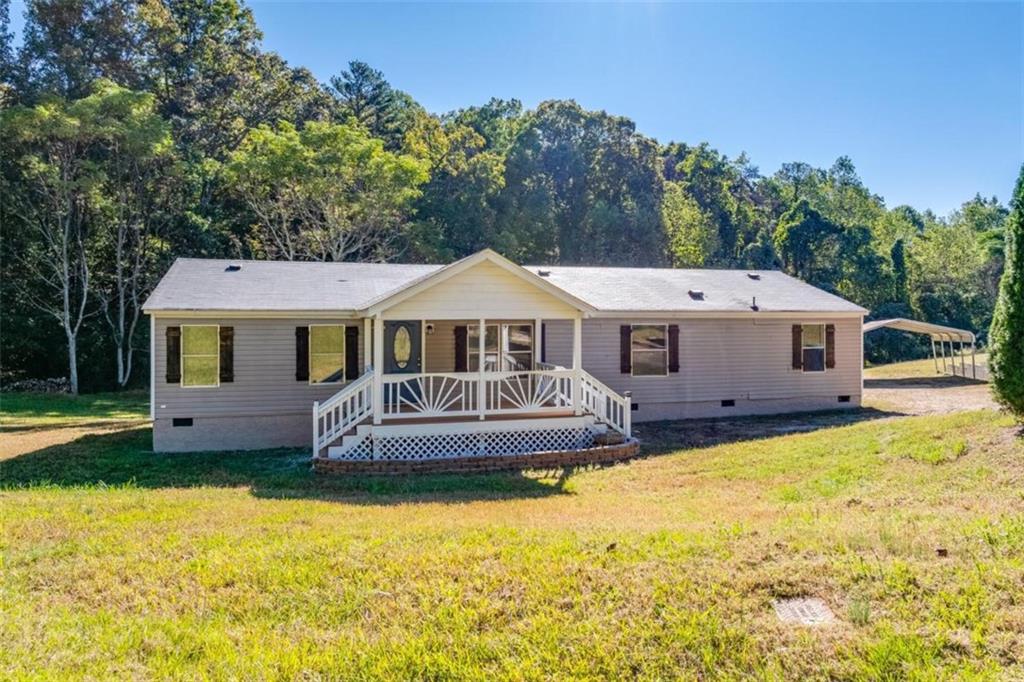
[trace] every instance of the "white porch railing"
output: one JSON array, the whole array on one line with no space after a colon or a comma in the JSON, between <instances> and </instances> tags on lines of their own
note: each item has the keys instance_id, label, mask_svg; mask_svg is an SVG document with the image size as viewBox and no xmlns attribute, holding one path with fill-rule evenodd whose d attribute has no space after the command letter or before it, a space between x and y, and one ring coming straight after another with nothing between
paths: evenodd
<instances>
[{"instance_id":1,"label":"white porch railing","mask_svg":"<svg viewBox=\"0 0 1024 682\"><path fill-rule=\"evenodd\" d=\"M488 415L564 411L572 407L572 370L559 370L485 372L483 376L483 406L479 401L480 373L429 373L384 375L383 417L391 419Z\"/></svg>"},{"instance_id":2,"label":"white porch railing","mask_svg":"<svg viewBox=\"0 0 1024 682\"><path fill-rule=\"evenodd\" d=\"M583 412L591 414L599 421L627 437L631 436L631 399L619 395L589 374L544 363L538 363L539 370L484 372L483 377L477 372L455 373L386 374L382 376L381 418L395 420L440 417L475 417L508 414L564 414L573 409L576 386L580 389L580 406ZM326 401L313 405L314 437L314 452L319 453L359 423L374 415L373 370L367 372Z\"/></svg>"},{"instance_id":3,"label":"white porch railing","mask_svg":"<svg viewBox=\"0 0 1024 682\"><path fill-rule=\"evenodd\" d=\"M628 438L631 436L631 398L627 396L622 396L598 380L586 371L581 370L580 374L581 398L582 408L584 412L592 414L600 421ZM570 371L558 365L540 362L536 366L545 369ZM571 391L568 395L571 404Z\"/></svg>"},{"instance_id":4,"label":"white porch railing","mask_svg":"<svg viewBox=\"0 0 1024 682\"><path fill-rule=\"evenodd\" d=\"M384 374L383 379L383 417L392 419L449 416L466 416L478 414L478 375L467 373L420 373L416 374Z\"/></svg>"},{"instance_id":5,"label":"white porch railing","mask_svg":"<svg viewBox=\"0 0 1024 682\"><path fill-rule=\"evenodd\" d=\"M542 370L494 372L485 374L485 414L506 413L528 413L548 411L562 411L572 408L573 371L561 369L540 369Z\"/></svg>"},{"instance_id":6,"label":"white porch railing","mask_svg":"<svg viewBox=\"0 0 1024 682\"><path fill-rule=\"evenodd\" d=\"M323 403L313 402L313 416L314 456L318 456L321 450L339 438L347 431L360 422L372 415L373 407L372 391L373 387L373 372L369 370Z\"/></svg>"},{"instance_id":7,"label":"white porch railing","mask_svg":"<svg viewBox=\"0 0 1024 682\"><path fill-rule=\"evenodd\" d=\"M581 378L582 406L584 411L592 414L599 420L628 438L631 436L631 414L632 408L630 396L621 396L585 371L581 371Z\"/></svg>"}]
</instances>

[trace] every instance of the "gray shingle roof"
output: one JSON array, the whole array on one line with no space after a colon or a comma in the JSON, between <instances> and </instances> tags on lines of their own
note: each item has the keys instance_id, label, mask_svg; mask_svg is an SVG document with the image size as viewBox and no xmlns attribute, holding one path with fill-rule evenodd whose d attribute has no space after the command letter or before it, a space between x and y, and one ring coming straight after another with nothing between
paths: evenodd
<instances>
[{"instance_id":1,"label":"gray shingle roof","mask_svg":"<svg viewBox=\"0 0 1024 682\"><path fill-rule=\"evenodd\" d=\"M145 304L145 310L329 311L336 310L357 310L382 295L399 289L413 281L443 267L438 265L298 262L280 261L252 261L180 258L175 261ZM236 271L227 271L230 265L242 266Z\"/></svg>"},{"instance_id":2,"label":"gray shingle roof","mask_svg":"<svg viewBox=\"0 0 1024 682\"><path fill-rule=\"evenodd\" d=\"M236 311L357 311L388 293L394 292L444 267L435 265L247 261L214 259L177 259L144 306L145 310ZM523 266L535 273L545 271L547 280L602 312L749 312L754 296L761 312L866 312L859 306L777 271L757 271L758 279L750 277L747 271L731 270L545 266ZM236 271L229 271L231 265L242 266ZM689 294L700 291L702 298Z\"/></svg>"},{"instance_id":3,"label":"gray shingle roof","mask_svg":"<svg viewBox=\"0 0 1024 682\"><path fill-rule=\"evenodd\" d=\"M536 271L546 271L551 282L602 311L671 312L749 312L755 296L760 312L867 312L860 306L778 271L764 270L757 271L735 270L549 266L523 266ZM701 293L703 297L691 296L690 291Z\"/></svg>"}]
</instances>

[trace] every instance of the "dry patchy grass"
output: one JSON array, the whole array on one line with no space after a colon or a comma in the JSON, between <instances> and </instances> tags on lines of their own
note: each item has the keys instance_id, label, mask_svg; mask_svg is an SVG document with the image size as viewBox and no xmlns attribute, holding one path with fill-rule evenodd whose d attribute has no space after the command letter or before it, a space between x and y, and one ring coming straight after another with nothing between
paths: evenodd
<instances>
[{"instance_id":1,"label":"dry patchy grass","mask_svg":"<svg viewBox=\"0 0 1024 682\"><path fill-rule=\"evenodd\" d=\"M1024 448L1004 416L983 412L883 420L688 449L603 469L533 474L350 479L313 476L297 451L159 456L149 453L149 429L97 434L0 463L3 567L0 586L0 670L3 676L186 678L538 678L983 679L1024 676ZM812 629L779 625L770 607L773 597L822 596L837 614L837 624ZM681 442L688 425L661 425L656 448L671 449L674 429Z\"/></svg>"},{"instance_id":2,"label":"dry patchy grass","mask_svg":"<svg viewBox=\"0 0 1024 682\"><path fill-rule=\"evenodd\" d=\"M909 361L865 367L864 378L868 380L875 379L916 378L935 378L943 375L936 371L936 362L931 358ZM987 354L978 352L976 356L977 361L980 365L987 361ZM971 357L969 353L965 356L966 362L970 363ZM941 357L938 362L941 364Z\"/></svg>"}]
</instances>

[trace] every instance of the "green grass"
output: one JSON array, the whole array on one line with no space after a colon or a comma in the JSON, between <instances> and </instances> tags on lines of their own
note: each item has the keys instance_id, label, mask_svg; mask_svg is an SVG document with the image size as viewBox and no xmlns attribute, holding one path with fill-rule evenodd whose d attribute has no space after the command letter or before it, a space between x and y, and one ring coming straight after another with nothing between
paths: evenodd
<instances>
[{"instance_id":1,"label":"green grass","mask_svg":"<svg viewBox=\"0 0 1024 682\"><path fill-rule=\"evenodd\" d=\"M148 419L149 410L149 397L146 391L126 391L117 393L102 393L74 396L63 394L19 393L0 393L0 428L15 429L64 426L78 426L95 423L140 420Z\"/></svg>"},{"instance_id":2,"label":"green grass","mask_svg":"<svg viewBox=\"0 0 1024 682\"><path fill-rule=\"evenodd\" d=\"M1024 446L1006 417L985 411L856 423L816 431L677 450L691 428L685 423L651 426L649 450L668 453L604 469L528 474L355 478L315 476L299 451L153 455L146 426L91 435L0 461L0 677L238 679L551 679L1018 679L1024 675L1024 492ZM771 608L772 598L814 594L830 604L839 622L816 630L780 625Z\"/></svg>"}]
</instances>

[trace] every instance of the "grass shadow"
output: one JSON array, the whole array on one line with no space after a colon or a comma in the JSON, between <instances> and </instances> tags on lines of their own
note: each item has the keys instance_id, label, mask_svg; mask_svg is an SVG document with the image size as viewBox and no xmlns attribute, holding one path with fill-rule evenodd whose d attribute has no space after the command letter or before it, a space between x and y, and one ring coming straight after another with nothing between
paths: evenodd
<instances>
[{"instance_id":1,"label":"grass shadow","mask_svg":"<svg viewBox=\"0 0 1024 682\"><path fill-rule=\"evenodd\" d=\"M943 375L942 376L924 377L869 378L865 378L863 382L864 388L931 388L935 389L956 388L968 386L983 385L988 382L963 377Z\"/></svg>"},{"instance_id":2,"label":"grass shadow","mask_svg":"<svg viewBox=\"0 0 1024 682\"><path fill-rule=\"evenodd\" d=\"M0 490L47 486L69 487L127 485L141 488L248 487L254 496L270 499L299 499L342 500L348 503L376 505L520 498L537 498L568 493L565 488L567 472L511 472L393 476L347 476L316 474L312 473L308 450L290 449L251 451L161 454L152 452L151 427L137 428L82 436L65 443L49 446L0 461Z\"/></svg>"},{"instance_id":3,"label":"grass shadow","mask_svg":"<svg viewBox=\"0 0 1024 682\"><path fill-rule=\"evenodd\" d=\"M741 441L757 440L850 425L860 422L907 415L901 412L871 408L859 408L818 412L796 413L780 415L757 415L722 418L648 422L634 425L634 434L642 441L642 456L656 456L684 449L708 447Z\"/></svg>"}]
</instances>

